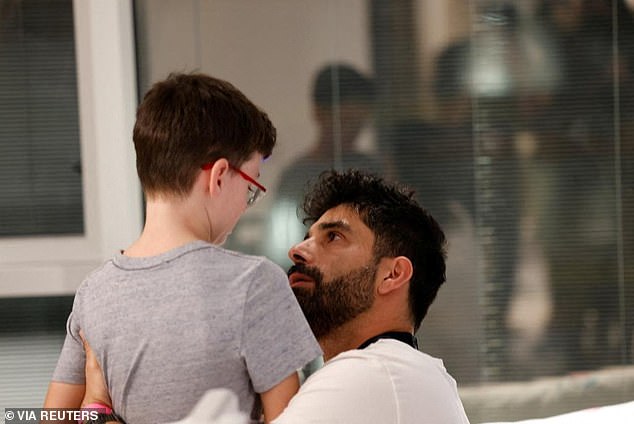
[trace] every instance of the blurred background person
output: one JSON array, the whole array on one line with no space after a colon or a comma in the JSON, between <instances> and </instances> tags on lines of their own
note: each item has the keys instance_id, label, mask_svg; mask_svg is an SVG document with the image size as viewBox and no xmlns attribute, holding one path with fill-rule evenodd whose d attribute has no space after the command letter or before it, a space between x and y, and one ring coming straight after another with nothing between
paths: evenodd
<instances>
[{"instance_id":1,"label":"blurred background person","mask_svg":"<svg viewBox=\"0 0 634 424\"><path fill-rule=\"evenodd\" d=\"M619 212L614 203L617 188L613 174L620 165L615 161L619 128L613 124L626 108L629 92L625 88L631 78L632 35L631 14L623 2L571 0L563 2L542 1L537 17L550 45L550 54L558 56L561 81L552 92L550 102L534 113L523 116L524 129L535 137L536 149L530 163L535 173L547 184L541 188L537 218L538 234L545 258L552 302L552 312L544 341L539 353L545 357L553 374L601 367L619 362L625 350L619 295L623 282L619 282L619 237L624 237L627 246L627 219L620 219L624 227L619 230ZM623 192L622 213L627 214L627 195ZM612 48L615 35L620 41L620 49ZM618 84L622 89L619 99L615 98L615 88ZM622 171L627 173L627 161L621 160ZM619 24L614 29L612 20L616 17Z\"/></svg>"},{"instance_id":2,"label":"blurred background person","mask_svg":"<svg viewBox=\"0 0 634 424\"><path fill-rule=\"evenodd\" d=\"M350 65L342 63L330 63L318 70L313 83L312 92L313 115L317 128L317 139L309 151L295 161L281 173L276 196L273 200L263 252L281 265L290 265L287 255L287 247L301 240L306 230L297 217L297 209L308 183L318 177L320 173L326 170L355 168L380 173L384 170L381 158L373 153L364 152L359 144L362 131L368 126L372 118L374 102L374 84L372 79Z\"/></svg>"}]
</instances>

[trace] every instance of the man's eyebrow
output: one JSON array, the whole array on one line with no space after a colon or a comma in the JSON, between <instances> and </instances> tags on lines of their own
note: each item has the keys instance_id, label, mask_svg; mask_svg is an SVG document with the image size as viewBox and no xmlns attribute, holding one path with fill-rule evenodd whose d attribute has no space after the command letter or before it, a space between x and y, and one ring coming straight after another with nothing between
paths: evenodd
<instances>
[{"instance_id":1,"label":"man's eyebrow","mask_svg":"<svg viewBox=\"0 0 634 424\"><path fill-rule=\"evenodd\" d=\"M318 226L319 229L323 231L323 230L334 229L338 229L346 231L351 231L351 226L346 222L342 220L341 220L329 222L320 223Z\"/></svg>"}]
</instances>

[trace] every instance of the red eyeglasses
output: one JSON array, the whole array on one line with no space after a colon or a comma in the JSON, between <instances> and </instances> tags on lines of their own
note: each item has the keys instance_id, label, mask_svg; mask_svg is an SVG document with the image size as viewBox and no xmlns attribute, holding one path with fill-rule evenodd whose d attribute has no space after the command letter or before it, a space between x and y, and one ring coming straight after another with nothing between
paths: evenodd
<instances>
[{"instance_id":1,"label":"red eyeglasses","mask_svg":"<svg viewBox=\"0 0 634 424\"><path fill-rule=\"evenodd\" d=\"M264 196L267 190L264 186L259 183L253 178L247 174L236 167L229 165L230 169L238 173L243 179L249 183L248 187L249 193L247 200L247 206L252 206ZM201 166L202 170L207 170L211 169L214 163L207 163Z\"/></svg>"}]
</instances>

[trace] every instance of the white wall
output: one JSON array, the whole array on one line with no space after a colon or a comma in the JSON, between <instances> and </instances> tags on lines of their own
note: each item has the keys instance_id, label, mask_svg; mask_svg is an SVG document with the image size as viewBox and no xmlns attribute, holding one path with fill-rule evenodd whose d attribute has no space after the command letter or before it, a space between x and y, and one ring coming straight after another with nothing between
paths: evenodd
<instances>
[{"instance_id":1,"label":"white wall","mask_svg":"<svg viewBox=\"0 0 634 424\"><path fill-rule=\"evenodd\" d=\"M149 39L146 59L149 70L147 77L152 81L160 80L170 72L198 70L229 81L235 85L269 114L278 131L278 144L272 157L263 169L262 180L268 187L276 184L280 170L311 145L315 137L315 129L310 110L310 89L314 72L329 61L343 60L367 72L371 72L370 40L367 4L366 0L319 0L276 0L260 1L204 0L183 2L178 0L150 0L140 2L144 22L139 30L143 31Z\"/></svg>"}]
</instances>

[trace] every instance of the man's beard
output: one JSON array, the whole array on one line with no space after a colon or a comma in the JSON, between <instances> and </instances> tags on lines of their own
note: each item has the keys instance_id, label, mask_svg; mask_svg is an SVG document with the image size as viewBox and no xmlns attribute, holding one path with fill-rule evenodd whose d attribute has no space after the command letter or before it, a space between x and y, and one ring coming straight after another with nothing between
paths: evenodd
<instances>
[{"instance_id":1,"label":"man's beard","mask_svg":"<svg viewBox=\"0 0 634 424\"><path fill-rule=\"evenodd\" d=\"M300 263L291 267L289 271L289 275L293 272L298 272L313 279L314 283L313 288L299 287L293 287L294 293L315 337L319 339L353 319L370 308L374 301L374 282L377 270L377 264L373 263L351 271L345 275L334 278L328 282L324 282L323 273L317 268L304 265Z\"/></svg>"}]
</instances>

